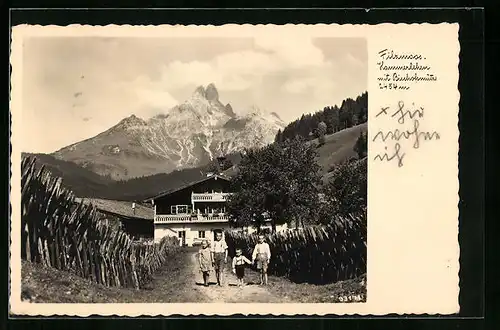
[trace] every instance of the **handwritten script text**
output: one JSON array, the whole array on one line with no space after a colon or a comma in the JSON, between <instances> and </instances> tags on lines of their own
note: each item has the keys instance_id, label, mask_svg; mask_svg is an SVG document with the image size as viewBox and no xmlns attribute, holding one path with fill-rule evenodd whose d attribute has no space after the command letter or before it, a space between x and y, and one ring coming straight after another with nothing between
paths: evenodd
<instances>
[{"instance_id":1,"label":"handwritten script text","mask_svg":"<svg viewBox=\"0 0 500 330\"><path fill-rule=\"evenodd\" d=\"M424 120L425 111L423 107L415 107L413 103L411 108L405 107L404 101L399 101L397 105L394 109L389 106L385 106L377 113L376 118L380 116L389 116L394 119L398 126L394 129L387 131L380 130L373 137L372 142L380 142L386 144L385 148L385 153L375 155L374 160L391 162L389 161L397 160L399 168L405 163L403 161L406 154L403 150L402 142L406 141L410 141L412 145L413 149L419 149L423 141L435 141L440 139L440 134L435 131L432 132L420 130L421 120ZM390 150L387 145L392 142L395 142Z\"/></svg>"},{"instance_id":2,"label":"handwritten script text","mask_svg":"<svg viewBox=\"0 0 500 330\"><path fill-rule=\"evenodd\" d=\"M422 54L397 54L394 50L384 49L378 52L379 57L377 64L379 74L377 77L379 89L384 90L409 90L414 83L436 82L438 78L432 71L431 67L425 63L426 59Z\"/></svg>"}]
</instances>

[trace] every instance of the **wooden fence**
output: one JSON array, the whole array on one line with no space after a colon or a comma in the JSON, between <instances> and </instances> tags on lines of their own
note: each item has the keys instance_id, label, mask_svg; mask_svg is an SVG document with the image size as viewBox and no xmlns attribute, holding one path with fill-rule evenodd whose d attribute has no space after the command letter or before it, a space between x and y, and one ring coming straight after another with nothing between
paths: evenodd
<instances>
[{"instance_id":1,"label":"wooden fence","mask_svg":"<svg viewBox=\"0 0 500 330\"><path fill-rule=\"evenodd\" d=\"M177 237L166 237L158 244L150 245L133 243L131 238L125 232L116 229L99 220L96 209L91 205L75 202L75 197L72 192L61 187L61 179L54 177L42 167L36 171L35 158L23 158L22 165L21 195L22 213L21 220L22 226L21 257L26 260L39 263L62 270L73 271L83 277L104 285L140 288L151 279L151 275L165 262L168 255L179 246Z\"/></svg>"}]
</instances>

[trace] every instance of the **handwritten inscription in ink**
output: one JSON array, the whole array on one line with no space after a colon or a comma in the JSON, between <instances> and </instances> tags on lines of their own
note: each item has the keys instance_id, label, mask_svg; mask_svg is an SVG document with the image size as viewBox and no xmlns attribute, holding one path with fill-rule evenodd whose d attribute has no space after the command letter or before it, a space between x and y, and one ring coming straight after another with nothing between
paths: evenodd
<instances>
[{"instance_id":1,"label":"handwritten inscription in ink","mask_svg":"<svg viewBox=\"0 0 500 330\"><path fill-rule=\"evenodd\" d=\"M421 122L424 118L425 114L425 110L422 106L416 107L413 103L411 107L406 107L404 101L399 101L396 107L386 106L381 107L380 110L375 117L386 116L390 116L395 122L396 128L391 130L386 131L380 130L373 137L372 142L384 143L385 152L374 155L374 160L390 162L397 161L399 167L403 166L406 152L402 145L405 141L409 141L413 149L420 149L422 142L428 142L435 141L440 139L440 134L435 131L425 131L420 128Z\"/></svg>"},{"instance_id":2,"label":"handwritten inscription in ink","mask_svg":"<svg viewBox=\"0 0 500 330\"><path fill-rule=\"evenodd\" d=\"M379 73L377 76L378 85L380 90L407 90L411 89L412 85L418 83L434 82L438 80L438 78L436 74L432 72L432 68L426 62L426 58L421 54L397 54L394 50L384 49L378 52L378 59L376 63Z\"/></svg>"}]
</instances>

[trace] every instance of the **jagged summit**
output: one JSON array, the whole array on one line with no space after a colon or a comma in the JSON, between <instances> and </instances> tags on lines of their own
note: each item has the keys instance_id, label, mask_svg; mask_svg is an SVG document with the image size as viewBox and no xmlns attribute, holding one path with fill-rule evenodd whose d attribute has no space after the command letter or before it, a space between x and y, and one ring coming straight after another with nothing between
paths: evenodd
<instances>
[{"instance_id":1,"label":"jagged summit","mask_svg":"<svg viewBox=\"0 0 500 330\"><path fill-rule=\"evenodd\" d=\"M193 97L200 97L206 99L206 100L215 102L219 101L219 94L217 89L214 83L210 83L205 87L202 85L198 86L195 90L193 94Z\"/></svg>"},{"instance_id":2,"label":"jagged summit","mask_svg":"<svg viewBox=\"0 0 500 330\"><path fill-rule=\"evenodd\" d=\"M204 98L206 98L206 94L205 87L201 85L199 86L195 89L195 90L193 94L193 97L200 96Z\"/></svg>"},{"instance_id":3,"label":"jagged summit","mask_svg":"<svg viewBox=\"0 0 500 330\"><path fill-rule=\"evenodd\" d=\"M236 117L236 115L234 111L233 110L232 106L228 103L227 103L225 107L225 111L227 115L228 114L231 117Z\"/></svg>"},{"instance_id":4,"label":"jagged summit","mask_svg":"<svg viewBox=\"0 0 500 330\"><path fill-rule=\"evenodd\" d=\"M218 91L216 87L213 83L211 83L206 87L205 92L205 97L210 101L218 101L219 99L219 95Z\"/></svg>"}]
</instances>

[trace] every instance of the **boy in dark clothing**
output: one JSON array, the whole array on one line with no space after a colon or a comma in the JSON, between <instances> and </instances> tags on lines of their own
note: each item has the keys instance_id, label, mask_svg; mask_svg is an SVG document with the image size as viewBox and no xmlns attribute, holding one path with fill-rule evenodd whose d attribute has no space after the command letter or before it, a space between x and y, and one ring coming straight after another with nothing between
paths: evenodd
<instances>
[{"instance_id":1,"label":"boy in dark clothing","mask_svg":"<svg viewBox=\"0 0 500 330\"><path fill-rule=\"evenodd\" d=\"M237 277L238 281L238 286L241 287L244 285L244 279L245 263L248 264L252 264L252 262L243 255L242 254L242 250L240 249L236 249L236 255L233 259L232 262L232 267L233 273L235 273Z\"/></svg>"}]
</instances>

